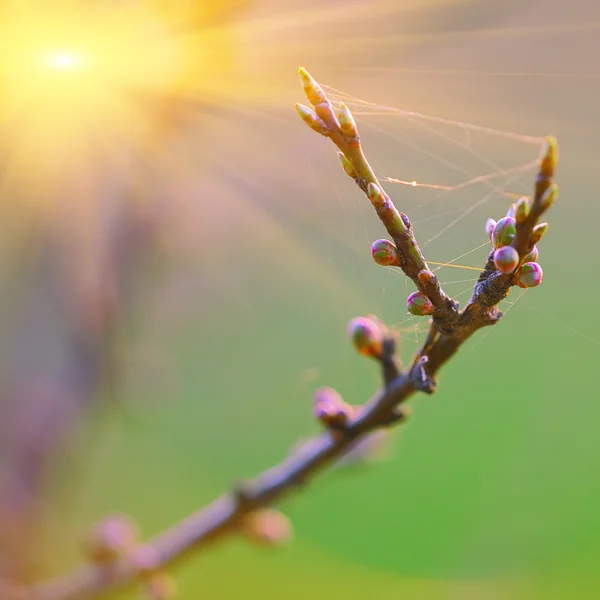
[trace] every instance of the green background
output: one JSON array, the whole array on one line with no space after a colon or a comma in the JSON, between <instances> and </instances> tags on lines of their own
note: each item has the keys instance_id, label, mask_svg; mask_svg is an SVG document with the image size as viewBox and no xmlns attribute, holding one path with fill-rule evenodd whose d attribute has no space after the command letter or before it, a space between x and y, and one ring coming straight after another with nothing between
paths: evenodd
<instances>
[{"instance_id":1,"label":"green background","mask_svg":"<svg viewBox=\"0 0 600 600\"><path fill-rule=\"evenodd\" d=\"M295 116L292 103L304 100L294 71L302 63L322 82L375 103L530 135L554 134L560 142L560 199L549 215L551 229L540 250L545 279L541 287L528 291L495 329L479 333L442 372L438 394L413 401L414 415L394 439L392 456L375 466L323 475L281 506L296 529L293 543L280 550L259 549L235 538L197 555L176 571L181 598L392 598L447 599L596 598L600 596L600 446L597 430L600 411L597 377L600 337L597 231L599 214L597 181L600 6L590 1L385 3L381 0L367 10L357 2L258 2L241 17L233 41L239 54L238 70L231 73L232 105L218 118L205 118L197 129L203 140L183 140L174 155L190 159L188 197L194 200L183 250L142 299L136 334L127 345L128 379L117 411L95 411L57 473L42 539L48 573L78 564L77 534L83 526L115 510L133 515L148 538L203 505L237 481L252 476L281 459L295 441L318 430L310 415L311 394L318 385L335 386L350 403L365 401L379 385L375 366L355 355L344 334L351 317L371 313L405 329L405 280L373 265L367 248L382 232L364 200L339 168L331 143L311 133ZM358 118L367 152L376 170L396 177L444 183L450 170L401 142L406 138L479 174L491 170L455 147L468 136L464 129L431 123L452 142L389 116ZM502 216L509 201L496 194L425 248L431 260L447 261L483 243L485 218ZM395 203L414 218L418 239L430 238L458 214L434 218L446 210L431 192L390 185ZM512 166L536 159L537 147L474 133L471 147L500 166ZM483 185L446 195L450 210L465 208L488 192ZM415 347L415 333L405 333L402 354L407 361ZM442 281L469 278L473 272L443 269ZM484 247L458 262L481 265L487 251ZM513 191L526 192L534 174L520 174ZM451 294L466 290L469 284L450 285Z\"/></svg>"}]
</instances>

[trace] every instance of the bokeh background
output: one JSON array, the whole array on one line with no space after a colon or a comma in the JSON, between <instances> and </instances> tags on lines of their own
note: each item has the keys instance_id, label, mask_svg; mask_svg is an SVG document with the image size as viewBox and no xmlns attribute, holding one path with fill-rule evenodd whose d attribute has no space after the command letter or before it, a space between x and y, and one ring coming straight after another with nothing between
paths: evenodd
<instances>
[{"instance_id":1,"label":"bokeh background","mask_svg":"<svg viewBox=\"0 0 600 600\"><path fill-rule=\"evenodd\" d=\"M367 152L377 172L400 179L450 186L489 172L497 178L450 191L390 184L391 196L413 219L428 258L445 263L473 250L457 263L477 267L486 257L484 221L504 215L512 193L529 193L535 170L502 175L502 171L536 160L540 146L524 138L554 134L560 142L560 199L549 215L551 230L541 246L544 284L522 296L513 290L505 319L498 327L479 333L442 372L438 394L413 401L414 417L392 439L380 463L326 473L280 507L294 522L295 540L283 549L265 550L235 538L201 553L175 570L181 598L278 598L559 599L600 597L600 462L598 385L595 380L600 344L597 266L600 6L595 0L352 1L234 0L228 2L2 2L6 26L16 40L40 40L48 27L70 40L104 39L85 30L105 23L113 61L98 79L30 77L8 41L2 47L2 330L1 476L4 563L19 555L33 579L68 570L81 562L78 540L83 529L112 511L131 514L149 538L240 481L279 461L297 440L317 431L309 406L315 387L331 384L352 404L366 400L379 385L375 367L355 355L344 334L351 317L372 312L403 331L403 356L408 361L423 327L405 316L404 300L409 289L401 276L373 265L368 249L383 231L339 166L332 145L307 129L294 114L293 103L303 100L295 69L302 63L322 82L375 105L353 102L357 117ZM474 271L446 267L438 273L464 304ZM439 117L439 122L382 110L383 106ZM520 134L512 137L469 128L456 122Z\"/></svg>"}]
</instances>

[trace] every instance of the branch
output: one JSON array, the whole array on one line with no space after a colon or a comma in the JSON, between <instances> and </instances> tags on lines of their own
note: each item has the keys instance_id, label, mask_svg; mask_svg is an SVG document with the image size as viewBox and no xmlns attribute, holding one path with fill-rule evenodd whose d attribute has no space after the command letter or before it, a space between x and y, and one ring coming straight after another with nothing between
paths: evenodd
<instances>
[{"instance_id":1,"label":"branch","mask_svg":"<svg viewBox=\"0 0 600 600\"><path fill-rule=\"evenodd\" d=\"M312 108L297 104L298 115L314 130L332 140L339 150L343 167L369 199L393 241L379 240L373 244L372 253L377 264L397 266L413 281L417 289L407 299L407 309L413 314L432 317L429 331L423 345L408 368L403 368L396 356L397 339L376 317L357 318L351 321L348 332L358 352L378 362L382 375L382 387L363 406L351 407L331 388L318 389L314 398L314 414L324 427L324 432L299 446L285 460L200 510L144 544L138 543L134 525L122 518L112 518L98 525L86 547L91 563L72 574L20 590L26 595L0 594L4 598L26 598L30 600L77 600L94 597L124 585L142 581L152 598L167 598L173 591L164 578L163 569L176 564L208 545L235 533L241 533L253 540L268 543L279 543L289 534L289 525L284 516L266 508L308 482L324 468L333 464L378 430L406 420L408 414L402 405L416 392L435 392L437 372L479 328L497 323L502 314L496 306L508 293L511 286L533 287L542 281L535 245L548 227L538 219L556 199L556 186L552 181L557 158L557 143L550 138L541 159L532 202L524 198L511 207L508 215L497 223L490 220L486 226L494 247L477 282L471 299L463 311L459 311L457 303L446 295L424 259L408 217L398 211L376 178L364 155L356 125L348 108L342 104L334 108L319 85L303 68L299 70L303 86Z\"/></svg>"}]
</instances>

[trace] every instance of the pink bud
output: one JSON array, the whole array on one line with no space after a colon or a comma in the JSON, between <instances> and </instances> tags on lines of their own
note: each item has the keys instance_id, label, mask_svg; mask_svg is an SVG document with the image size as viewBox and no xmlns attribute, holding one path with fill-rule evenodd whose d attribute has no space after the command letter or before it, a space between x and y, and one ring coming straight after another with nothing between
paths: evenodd
<instances>
[{"instance_id":1,"label":"pink bud","mask_svg":"<svg viewBox=\"0 0 600 600\"><path fill-rule=\"evenodd\" d=\"M519 254L512 246L504 246L495 250L493 259L496 267L500 272L505 274L513 272L519 264Z\"/></svg>"}]
</instances>

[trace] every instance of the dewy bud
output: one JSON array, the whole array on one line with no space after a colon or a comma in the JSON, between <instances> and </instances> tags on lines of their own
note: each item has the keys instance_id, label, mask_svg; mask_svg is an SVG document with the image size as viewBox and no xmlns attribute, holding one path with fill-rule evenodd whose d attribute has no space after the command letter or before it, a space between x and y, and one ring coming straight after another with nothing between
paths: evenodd
<instances>
[{"instance_id":1,"label":"dewy bud","mask_svg":"<svg viewBox=\"0 0 600 600\"><path fill-rule=\"evenodd\" d=\"M371 247L371 254L374 260L378 265L385 266L400 266L400 256L396 247L391 241L384 239L374 241Z\"/></svg>"},{"instance_id":2,"label":"dewy bud","mask_svg":"<svg viewBox=\"0 0 600 600\"><path fill-rule=\"evenodd\" d=\"M345 155L340 151L338 151L337 155L344 170L349 177L353 178L355 177L355 173L354 169L352 165Z\"/></svg>"},{"instance_id":3,"label":"dewy bud","mask_svg":"<svg viewBox=\"0 0 600 600\"><path fill-rule=\"evenodd\" d=\"M548 136L540 158L540 165L539 172L543 177L550 178L554 176L554 174L558 160L558 146L556 138Z\"/></svg>"},{"instance_id":4,"label":"dewy bud","mask_svg":"<svg viewBox=\"0 0 600 600\"><path fill-rule=\"evenodd\" d=\"M287 517L277 510L273 509L254 510L242 519L241 528L244 534L253 542L261 545L276 546L283 544L291 539L293 531L291 523Z\"/></svg>"},{"instance_id":5,"label":"dewy bud","mask_svg":"<svg viewBox=\"0 0 600 600\"><path fill-rule=\"evenodd\" d=\"M308 72L304 67L299 67L298 71L304 91L308 99L311 103L314 106L327 101L327 97L321 87L313 77Z\"/></svg>"},{"instance_id":6,"label":"dewy bud","mask_svg":"<svg viewBox=\"0 0 600 600\"><path fill-rule=\"evenodd\" d=\"M548 223L544 222L535 226L532 231L530 239L531 243L535 245L539 242L548 230Z\"/></svg>"},{"instance_id":7,"label":"dewy bud","mask_svg":"<svg viewBox=\"0 0 600 600\"><path fill-rule=\"evenodd\" d=\"M492 235L492 241L495 248L498 248L503 246L507 246L511 244L516 234L516 220L512 217L504 217L497 222Z\"/></svg>"},{"instance_id":8,"label":"dewy bud","mask_svg":"<svg viewBox=\"0 0 600 600\"><path fill-rule=\"evenodd\" d=\"M312 129L316 132L326 136L327 128L326 123L318 116L314 110L300 103L296 103L295 106L296 111L302 120Z\"/></svg>"},{"instance_id":9,"label":"dewy bud","mask_svg":"<svg viewBox=\"0 0 600 600\"><path fill-rule=\"evenodd\" d=\"M488 218L485 224L485 230L488 236L491 239L494 229L495 228L497 223L494 219L490 218Z\"/></svg>"},{"instance_id":10,"label":"dewy bud","mask_svg":"<svg viewBox=\"0 0 600 600\"><path fill-rule=\"evenodd\" d=\"M417 291L410 294L407 299L406 304L408 312L416 316L423 316L432 314L434 310L434 307L431 301L423 294Z\"/></svg>"},{"instance_id":11,"label":"dewy bud","mask_svg":"<svg viewBox=\"0 0 600 600\"><path fill-rule=\"evenodd\" d=\"M347 424L353 415L353 410L351 406L344 401L339 393L332 388L327 387L323 387L316 390L313 400L313 411L316 418L327 427L333 429L341 429Z\"/></svg>"},{"instance_id":12,"label":"dewy bud","mask_svg":"<svg viewBox=\"0 0 600 600\"><path fill-rule=\"evenodd\" d=\"M364 317L359 317L351 320L348 326L348 334L354 345L360 354L376 358L381 355L383 346L383 333L379 324L372 320Z\"/></svg>"},{"instance_id":13,"label":"dewy bud","mask_svg":"<svg viewBox=\"0 0 600 600\"><path fill-rule=\"evenodd\" d=\"M523 264L517 273L515 278L515 282L519 287L526 288L535 287L541 283L543 278L543 272L542 268L538 263L532 262L528 262Z\"/></svg>"},{"instance_id":14,"label":"dewy bud","mask_svg":"<svg viewBox=\"0 0 600 600\"><path fill-rule=\"evenodd\" d=\"M338 121L340 125L342 132L347 136L357 136L358 132L356 124L354 118L349 109L344 103L341 103L339 107L338 116Z\"/></svg>"},{"instance_id":15,"label":"dewy bud","mask_svg":"<svg viewBox=\"0 0 600 600\"><path fill-rule=\"evenodd\" d=\"M540 204L543 211L548 210L554 203L557 197L558 193L558 187L556 183L551 184L542 195L540 199Z\"/></svg>"},{"instance_id":16,"label":"dewy bud","mask_svg":"<svg viewBox=\"0 0 600 600\"><path fill-rule=\"evenodd\" d=\"M515 219L517 223L521 223L525 221L529 214L529 208L528 199L525 197L521 197L517 202L515 206Z\"/></svg>"}]
</instances>

